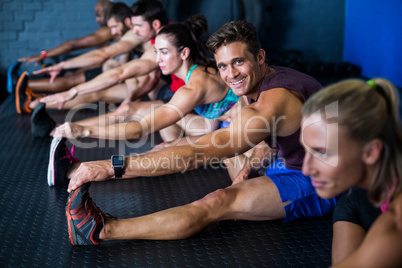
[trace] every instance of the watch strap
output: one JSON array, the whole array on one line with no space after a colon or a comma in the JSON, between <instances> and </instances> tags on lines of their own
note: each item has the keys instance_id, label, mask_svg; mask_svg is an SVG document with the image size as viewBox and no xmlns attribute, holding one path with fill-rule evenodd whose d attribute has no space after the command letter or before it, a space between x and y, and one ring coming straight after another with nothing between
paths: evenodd
<instances>
[{"instance_id":1,"label":"watch strap","mask_svg":"<svg viewBox=\"0 0 402 268\"><path fill-rule=\"evenodd\" d=\"M117 167L113 167L116 179L117 178L121 178L123 174L123 167L121 166Z\"/></svg>"}]
</instances>

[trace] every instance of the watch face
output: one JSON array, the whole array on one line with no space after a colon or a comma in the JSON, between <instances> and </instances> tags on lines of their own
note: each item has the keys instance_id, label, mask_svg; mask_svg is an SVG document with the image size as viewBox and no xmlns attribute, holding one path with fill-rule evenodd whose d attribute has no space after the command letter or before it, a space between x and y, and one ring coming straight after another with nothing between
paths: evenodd
<instances>
[{"instance_id":1,"label":"watch face","mask_svg":"<svg viewBox=\"0 0 402 268\"><path fill-rule=\"evenodd\" d=\"M120 166L124 165L124 156L118 155L114 155L116 156L112 156L112 164L117 166L121 165Z\"/></svg>"}]
</instances>

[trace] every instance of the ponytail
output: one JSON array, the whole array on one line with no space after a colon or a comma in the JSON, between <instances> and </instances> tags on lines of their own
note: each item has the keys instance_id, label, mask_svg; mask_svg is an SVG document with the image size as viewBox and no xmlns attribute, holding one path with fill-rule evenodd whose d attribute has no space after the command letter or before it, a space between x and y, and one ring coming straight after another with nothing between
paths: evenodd
<instances>
[{"instance_id":1,"label":"ponytail","mask_svg":"<svg viewBox=\"0 0 402 268\"><path fill-rule=\"evenodd\" d=\"M321 90L310 98L305 104L303 108L303 116L308 116L332 103L338 102L338 124L345 129L349 138L361 142L366 143L376 138L380 139L383 145L382 155L375 165L375 169L374 174L370 181L369 190L369 197L374 204L379 205L386 200L390 198L390 195L402 192L402 185L400 182L400 177L402 173L402 140L401 127L399 121L398 100L399 100L395 86L387 80L380 78L375 78L367 82L362 80L354 79L345 80L329 86ZM390 193L391 189L395 189L394 193Z\"/></svg>"},{"instance_id":2,"label":"ponytail","mask_svg":"<svg viewBox=\"0 0 402 268\"><path fill-rule=\"evenodd\" d=\"M212 59L208 57L207 51L204 46L199 39L201 35L208 32L208 25L205 16L201 15L194 15L186 20L182 23L175 24L171 24L166 26L159 31L158 35L166 34L169 39L171 44L179 51L183 50L186 47L188 47L190 51L189 59L195 64L203 66L211 66Z\"/></svg>"},{"instance_id":3,"label":"ponytail","mask_svg":"<svg viewBox=\"0 0 402 268\"><path fill-rule=\"evenodd\" d=\"M379 137L383 143L383 149L382 156L377 165L372 179L370 182L369 198L377 205L379 205L385 201L391 199L394 194L402 192L402 184L400 181L400 177L402 173L402 137L399 114L399 99L398 92L394 85L387 80L380 78L371 79L373 90L377 93L385 100L386 104L387 117L383 119L385 122Z\"/></svg>"}]
</instances>

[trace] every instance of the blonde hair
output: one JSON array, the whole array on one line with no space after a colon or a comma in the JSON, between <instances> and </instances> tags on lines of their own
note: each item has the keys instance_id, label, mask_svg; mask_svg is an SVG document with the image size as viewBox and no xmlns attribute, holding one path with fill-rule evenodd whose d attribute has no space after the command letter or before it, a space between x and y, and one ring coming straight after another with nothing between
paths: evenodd
<instances>
[{"instance_id":1,"label":"blonde hair","mask_svg":"<svg viewBox=\"0 0 402 268\"><path fill-rule=\"evenodd\" d=\"M332 103L338 102L338 124L346 129L347 133L351 139L365 143L377 138L381 140L383 145L381 156L375 165L375 171L369 185L369 198L374 204L378 206L393 195L402 192L402 184L399 179L402 174L402 142L401 127L399 121L399 99L396 88L390 81L380 78L375 78L368 82L358 79L351 79L342 81L329 86L321 90L310 98L305 104L303 108L303 116L307 116ZM395 192L390 192L396 185Z\"/></svg>"}]
</instances>

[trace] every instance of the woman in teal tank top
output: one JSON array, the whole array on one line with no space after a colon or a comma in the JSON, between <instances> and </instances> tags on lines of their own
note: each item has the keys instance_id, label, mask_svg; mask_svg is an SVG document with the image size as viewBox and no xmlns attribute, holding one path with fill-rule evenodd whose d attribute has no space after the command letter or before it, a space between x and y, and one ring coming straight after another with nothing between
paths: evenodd
<instances>
[{"instance_id":1,"label":"woman in teal tank top","mask_svg":"<svg viewBox=\"0 0 402 268\"><path fill-rule=\"evenodd\" d=\"M105 127L88 127L82 126L80 131L76 131L74 137L82 137L80 133L90 133L89 136L100 137L110 139L137 139L159 130L164 141L176 141L178 131L194 137L206 134L218 128L222 120L230 122L232 117L241 109L243 102L232 91L221 78L214 62L208 56L205 49L197 37L206 32L208 27L205 17L201 15L191 17L181 24L170 24L161 29L155 40L155 46L156 60L159 64L162 74L167 75L173 74L185 81L185 85L178 89L171 99L166 104L154 105L157 107L140 120L135 122L122 123ZM170 127L170 133L166 133L165 128ZM183 140L182 143L189 142Z\"/></svg>"},{"instance_id":2,"label":"woman in teal tank top","mask_svg":"<svg viewBox=\"0 0 402 268\"><path fill-rule=\"evenodd\" d=\"M216 119L217 118L228 111L235 105L239 98L239 97L235 95L231 89L230 88L226 96L221 101L214 103L205 104L198 106L194 109L197 113L198 114L206 118L212 119ZM197 66L198 68L198 64L194 64L190 69L187 74L185 83L188 84L187 83L190 78L192 72Z\"/></svg>"},{"instance_id":3,"label":"woman in teal tank top","mask_svg":"<svg viewBox=\"0 0 402 268\"><path fill-rule=\"evenodd\" d=\"M166 26L158 33L155 43L156 56L163 75L174 74L185 81L185 85L177 91L169 102L155 111L155 115L159 114L164 116L164 120L155 124L163 126L174 123L187 133L191 135L188 130L192 130L195 121L201 122L201 116L203 122L216 123L216 120L223 121L230 121L231 117L237 113L238 109L233 109L238 102L237 108L242 106L238 98L221 78L215 64L208 56L204 48L198 40L194 40L192 36L198 36L202 31L199 21L203 21L206 23L203 16L198 15L191 18L183 24L174 24ZM218 125L209 128L209 131L216 129ZM189 21L196 19L198 23ZM188 31L189 27L193 32ZM202 134L206 134L205 130Z\"/></svg>"}]
</instances>

